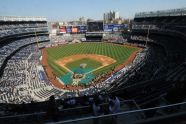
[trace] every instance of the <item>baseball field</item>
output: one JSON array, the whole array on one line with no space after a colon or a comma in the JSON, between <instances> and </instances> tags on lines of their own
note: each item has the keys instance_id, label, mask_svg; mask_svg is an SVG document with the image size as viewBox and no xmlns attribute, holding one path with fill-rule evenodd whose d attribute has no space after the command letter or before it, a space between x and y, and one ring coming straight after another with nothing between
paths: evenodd
<instances>
[{"instance_id":1,"label":"baseball field","mask_svg":"<svg viewBox=\"0 0 186 124\"><path fill-rule=\"evenodd\" d=\"M106 73L120 66L128 60L132 54L133 54L139 50L137 47L130 47L122 45L107 43L100 43L92 42L90 43L66 44L61 46L48 48L46 49L47 55L47 60L48 64L52 70L52 74L53 73L58 77L66 84L72 84L72 79L71 79L74 74L80 74L87 75L79 82L81 83L85 83L89 82L98 75Z\"/></svg>"}]
</instances>

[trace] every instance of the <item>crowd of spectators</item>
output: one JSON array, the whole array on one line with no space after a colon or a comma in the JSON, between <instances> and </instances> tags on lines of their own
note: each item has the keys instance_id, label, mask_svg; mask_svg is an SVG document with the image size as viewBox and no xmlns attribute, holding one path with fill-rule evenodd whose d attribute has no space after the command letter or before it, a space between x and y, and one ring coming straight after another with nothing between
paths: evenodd
<instances>
[{"instance_id":1,"label":"crowd of spectators","mask_svg":"<svg viewBox=\"0 0 186 124\"><path fill-rule=\"evenodd\" d=\"M122 33L107 33L109 34L105 33L103 37L103 41L116 43L120 43L121 44L127 41L127 39L124 39L122 35Z\"/></svg>"},{"instance_id":2,"label":"crowd of spectators","mask_svg":"<svg viewBox=\"0 0 186 124\"><path fill-rule=\"evenodd\" d=\"M169 16L167 17L163 17L147 18L135 18L134 21L132 28L134 30L153 30L151 31L155 30L160 32L161 31L168 33L170 33L174 35L175 34L180 34L185 37L186 37L185 33L186 31L185 27L186 21L184 16L179 16L175 17L173 16Z\"/></svg>"},{"instance_id":3,"label":"crowd of spectators","mask_svg":"<svg viewBox=\"0 0 186 124\"><path fill-rule=\"evenodd\" d=\"M37 42L45 40L50 40L45 36L39 36L41 37L36 37L35 39L35 37L23 39L14 41L15 42L10 43L7 45L1 47L0 52L0 68L6 58L7 57L14 51L20 48L21 47L31 43Z\"/></svg>"},{"instance_id":4,"label":"crowd of spectators","mask_svg":"<svg viewBox=\"0 0 186 124\"><path fill-rule=\"evenodd\" d=\"M0 22L0 38L2 38L8 36L14 35L27 33L38 32L47 32L48 30L46 21L44 24L44 22L40 23L42 22L32 22L34 23L29 22L25 23L27 22L24 23L20 22L21 23L16 22L18 23L12 22L7 23L5 22Z\"/></svg>"},{"instance_id":5,"label":"crowd of spectators","mask_svg":"<svg viewBox=\"0 0 186 124\"><path fill-rule=\"evenodd\" d=\"M0 81L0 85L1 93L0 97L1 103L21 103L26 102L24 103L30 102L33 100L32 95L32 90L40 89L45 87L50 86L50 83L45 80L41 80L39 77L39 72L38 68L39 64L39 54L38 48L36 44L32 45L30 45L26 47L15 53L8 61L5 68L1 78ZM3 53L10 54L7 52L12 52L18 48L27 44L33 43L37 39L33 38L28 38L20 40L12 42L12 43L3 47L2 46ZM39 41L47 40L49 39L45 36L40 36L36 38L40 40ZM46 43L41 43L41 45L45 44Z\"/></svg>"},{"instance_id":6,"label":"crowd of spectators","mask_svg":"<svg viewBox=\"0 0 186 124\"><path fill-rule=\"evenodd\" d=\"M6 36L16 35L21 34L27 33L40 32L46 32L48 30L47 27L42 27L40 28L23 28L19 29L21 28L10 29L4 30L0 30L0 38L2 38Z\"/></svg>"},{"instance_id":7,"label":"crowd of spectators","mask_svg":"<svg viewBox=\"0 0 186 124\"><path fill-rule=\"evenodd\" d=\"M43 27L47 27L47 23L34 23L28 22L30 23L14 23L10 24L12 23L8 24L7 23L5 24L0 24L0 30L15 29L19 28L17 29L24 28L34 28Z\"/></svg>"},{"instance_id":8,"label":"crowd of spectators","mask_svg":"<svg viewBox=\"0 0 186 124\"><path fill-rule=\"evenodd\" d=\"M12 103L17 104L24 103L28 103L32 101L41 101L46 99L44 96L41 100L39 97L39 92L44 91L43 95L48 89L53 90L55 94L56 92L48 81L45 76L46 76L39 61L39 58L41 55L39 48L45 47L49 43L45 43L50 40L47 35L40 36L40 35L37 36L37 32L48 32L47 23L45 22L0 22L0 38L4 39L3 38L7 36L17 35L21 36L22 34L29 33L35 33L36 37L26 37L17 39L15 38L10 41L0 41L3 42L0 46L0 72L0 103ZM52 95L51 92L47 98ZM38 93L38 96L34 95Z\"/></svg>"},{"instance_id":9,"label":"crowd of spectators","mask_svg":"<svg viewBox=\"0 0 186 124\"><path fill-rule=\"evenodd\" d=\"M55 36L50 36L51 43L52 42L56 42L64 44L72 41L75 39L80 40L83 38L85 38L85 35L83 34L65 34L61 35Z\"/></svg>"},{"instance_id":10,"label":"crowd of spectators","mask_svg":"<svg viewBox=\"0 0 186 124\"><path fill-rule=\"evenodd\" d=\"M130 39L133 40L142 41L153 42L153 40L144 36L140 35L140 36L135 35L131 35Z\"/></svg>"}]
</instances>

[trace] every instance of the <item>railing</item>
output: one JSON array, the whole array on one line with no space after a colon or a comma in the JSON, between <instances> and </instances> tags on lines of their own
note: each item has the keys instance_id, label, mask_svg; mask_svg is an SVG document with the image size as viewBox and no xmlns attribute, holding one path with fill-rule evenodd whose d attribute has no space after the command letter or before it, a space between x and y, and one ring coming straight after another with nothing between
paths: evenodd
<instances>
[{"instance_id":1,"label":"railing","mask_svg":"<svg viewBox=\"0 0 186 124\"><path fill-rule=\"evenodd\" d=\"M25 114L17 115L13 115L0 117L0 123L7 122L7 123L10 122L10 123L13 122L19 123L24 122L35 122L39 120L41 120L45 121L51 118L49 117L47 117L47 112L39 112L35 113ZM89 117L93 114L92 113L91 105L89 105L85 106L72 108L70 108L59 110L59 111L56 116L59 118L62 117L61 120L68 117L75 116L77 116L73 119L81 118L78 116L81 115L81 116L86 114L87 115L88 113ZM125 101L121 101L120 104L122 106L128 104L126 105L130 104L130 108L128 109L133 110L140 109L139 107L134 100L123 100ZM108 103L104 103L100 105L100 106L104 108L108 106ZM131 107L132 106L134 107Z\"/></svg>"},{"instance_id":2,"label":"railing","mask_svg":"<svg viewBox=\"0 0 186 124\"><path fill-rule=\"evenodd\" d=\"M159 111L163 110L162 111L166 110L168 112L164 114L168 115L174 113L173 111L172 113L170 112L174 109L172 108L176 109L182 106L182 105L186 105L186 102L181 102L183 103L180 103L168 105L156 107L143 109L137 110L128 111L124 112L120 112L118 113L105 115L95 116L87 117L71 120L69 120L57 122L54 124L64 124L69 123L74 124L72 123L77 124L79 122L84 123L82 122L90 123L95 119L99 119L99 121L103 121L108 119L110 118L116 117L118 118L114 118L118 121L118 120L122 120L122 119L124 120L120 123L124 123L125 118L130 116L130 115L134 117L134 116L138 117L139 114L155 111L159 110ZM144 118L136 118L136 121L135 118L131 119L132 120L128 119L127 122L127 123L134 122L138 121L142 119L146 119Z\"/></svg>"},{"instance_id":3,"label":"railing","mask_svg":"<svg viewBox=\"0 0 186 124\"><path fill-rule=\"evenodd\" d=\"M182 16L186 15L186 8L181 8L179 9L174 9L166 10L158 11L144 12L137 13L135 14L135 18L139 18L150 17L155 17L170 16Z\"/></svg>"},{"instance_id":4,"label":"railing","mask_svg":"<svg viewBox=\"0 0 186 124\"><path fill-rule=\"evenodd\" d=\"M186 37L186 34L176 30L172 30L167 28L162 28L158 27L155 25L133 25L132 29L135 30L146 30L150 29L148 30L161 31L166 32L175 33L179 34L185 37Z\"/></svg>"},{"instance_id":5,"label":"railing","mask_svg":"<svg viewBox=\"0 0 186 124\"><path fill-rule=\"evenodd\" d=\"M46 21L48 20L44 17L26 17L12 16L0 16L0 21Z\"/></svg>"},{"instance_id":6,"label":"railing","mask_svg":"<svg viewBox=\"0 0 186 124\"><path fill-rule=\"evenodd\" d=\"M0 38L2 38L8 36L22 34L26 33L39 32L48 32L48 28L46 27L42 27L40 28L28 28L14 29L10 30L12 29L6 30L4 30L0 31Z\"/></svg>"},{"instance_id":7,"label":"railing","mask_svg":"<svg viewBox=\"0 0 186 124\"><path fill-rule=\"evenodd\" d=\"M115 121L122 121L119 123L124 123L127 119L127 123L138 122L136 121L142 120L149 119L149 118L160 117L164 115L170 115L175 113L184 111L186 104L186 102L183 102L175 104L161 106L149 108L133 110L120 112L112 114L103 115L97 116L92 116L90 115L87 117L78 118L74 119L64 120L63 116L57 115L58 120L63 120L55 123L56 124L68 124L66 123L74 124L86 122L87 123L91 123L95 120L98 120L104 122L113 118L117 120ZM47 119L45 118L46 112L41 112L37 113L27 114L20 115L1 117L0 118L0 122L13 122L15 123L20 122L18 123L25 122L33 122L31 123L38 122L50 122L53 120L49 119ZM150 113L156 113L156 117L155 115L154 117L155 114L151 114L153 115L150 117L149 112ZM148 115L149 117L147 117ZM55 122L51 122L53 123Z\"/></svg>"}]
</instances>

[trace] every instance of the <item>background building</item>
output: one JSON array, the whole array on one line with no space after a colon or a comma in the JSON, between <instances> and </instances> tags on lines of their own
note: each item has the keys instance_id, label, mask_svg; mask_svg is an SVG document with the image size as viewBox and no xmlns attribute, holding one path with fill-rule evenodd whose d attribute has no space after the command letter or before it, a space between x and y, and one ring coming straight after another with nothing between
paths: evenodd
<instances>
[{"instance_id":1,"label":"background building","mask_svg":"<svg viewBox=\"0 0 186 124\"><path fill-rule=\"evenodd\" d=\"M102 14L104 15L103 16L104 23L110 23L114 21L115 20L120 19L119 12L111 11L107 13Z\"/></svg>"}]
</instances>

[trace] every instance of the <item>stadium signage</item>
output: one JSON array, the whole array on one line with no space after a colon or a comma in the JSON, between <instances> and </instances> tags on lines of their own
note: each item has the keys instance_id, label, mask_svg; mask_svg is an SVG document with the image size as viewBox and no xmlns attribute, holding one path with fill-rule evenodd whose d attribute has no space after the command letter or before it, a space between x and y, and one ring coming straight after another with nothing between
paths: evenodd
<instances>
[{"instance_id":1,"label":"stadium signage","mask_svg":"<svg viewBox=\"0 0 186 124\"><path fill-rule=\"evenodd\" d=\"M104 24L103 28L104 26L104 29L105 32L120 31L123 30L123 29L128 27L128 25L126 24Z\"/></svg>"}]
</instances>

